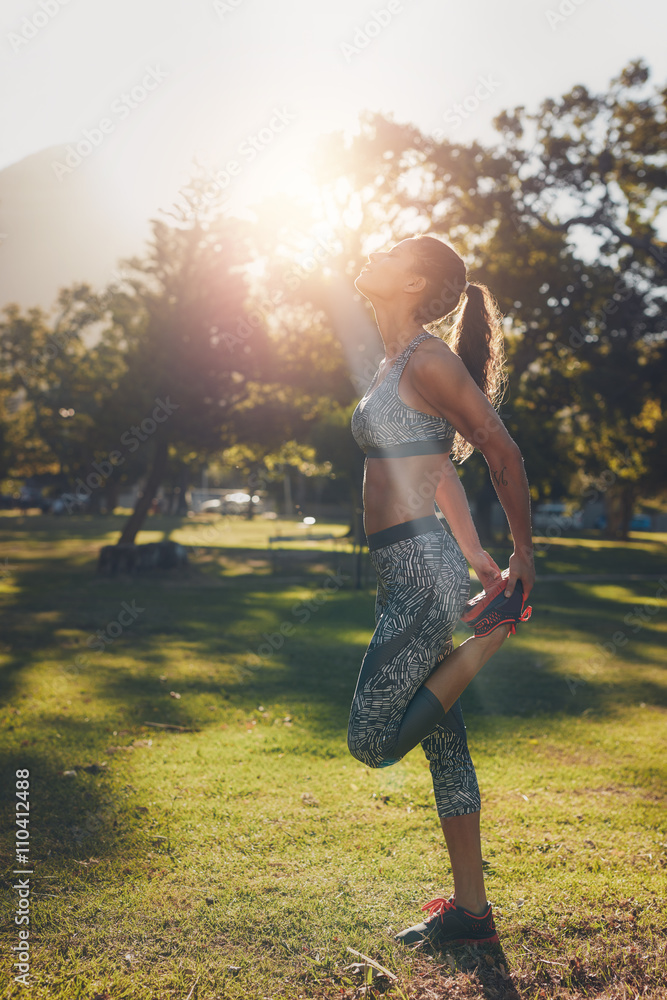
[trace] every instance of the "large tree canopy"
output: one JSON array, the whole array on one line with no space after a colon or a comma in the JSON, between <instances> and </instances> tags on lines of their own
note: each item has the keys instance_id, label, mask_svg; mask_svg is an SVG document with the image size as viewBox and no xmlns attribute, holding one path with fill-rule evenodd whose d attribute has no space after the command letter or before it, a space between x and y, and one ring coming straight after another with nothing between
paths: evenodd
<instances>
[{"instance_id":1,"label":"large tree canopy","mask_svg":"<svg viewBox=\"0 0 667 1000\"><path fill-rule=\"evenodd\" d=\"M647 91L648 69L633 62L601 96L577 87L559 101L549 100L533 115L520 108L495 119L501 140L493 148L443 142L372 113L363 118L360 133L348 141L341 135L330 136L321 146L322 213L339 226L341 272L350 278L368 250L422 231L442 234L463 254L475 279L491 287L505 315L510 383L502 414L525 455L535 499L574 493L582 501L596 494L606 501L610 534L625 537L634 500L646 491L665 488L665 467L660 458L665 439L664 399L666 378L664 245L658 234L665 221L667 90ZM492 495L471 462L463 471L483 507Z\"/></svg>"},{"instance_id":2,"label":"large tree canopy","mask_svg":"<svg viewBox=\"0 0 667 1000\"><path fill-rule=\"evenodd\" d=\"M120 278L98 295L84 285L63 291L53 322L37 310L7 309L0 330L1 380L6 391L0 412L0 462L5 475L56 469L74 481L116 451L122 459L103 483L110 506L119 485L145 474L147 483L121 540L133 540L160 482L185 482L209 457L233 454L249 475L291 464L345 478L358 496L360 455L348 428L350 409L370 380L382 350L370 309L353 288L353 280L368 252L418 232L440 233L463 255L472 278L489 286L503 311L510 378L501 414L525 456L534 499L604 497L610 534L624 538L636 498L665 488L666 291L665 198L667 171L667 89L651 86L648 68L636 61L623 70L602 95L580 86L528 113L523 106L497 116L498 141L488 146L444 141L377 114L365 114L354 137L332 134L322 140L314 162L319 200L271 198L256 207L255 222L227 217L207 196L204 178L196 173L169 221L154 220L147 254L124 264ZM493 496L484 464L471 460L461 470L483 522Z\"/></svg>"}]
</instances>

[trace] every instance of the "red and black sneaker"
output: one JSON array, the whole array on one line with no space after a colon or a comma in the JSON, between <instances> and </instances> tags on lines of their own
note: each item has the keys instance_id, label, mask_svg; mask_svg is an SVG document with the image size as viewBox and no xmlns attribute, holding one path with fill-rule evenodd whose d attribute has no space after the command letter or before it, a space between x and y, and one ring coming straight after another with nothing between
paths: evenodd
<instances>
[{"instance_id":1,"label":"red and black sneaker","mask_svg":"<svg viewBox=\"0 0 667 1000\"><path fill-rule=\"evenodd\" d=\"M485 912L478 916L456 905L451 899L437 898L424 905L421 910L429 910L429 915L423 922L406 929L395 936L395 940L407 945L414 945L427 943L437 947L449 944L491 944L500 942L493 919L492 907L489 903Z\"/></svg>"},{"instance_id":2,"label":"red and black sneaker","mask_svg":"<svg viewBox=\"0 0 667 1000\"><path fill-rule=\"evenodd\" d=\"M528 620L532 613L532 607L528 606L524 607L523 588L520 578L516 582L515 589L509 598L505 597L504 592L509 576L509 568L502 572L501 580L488 591L483 591L467 602L465 611L460 619L479 636L485 636L499 626L510 625L510 633L515 634L517 624Z\"/></svg>"}]
</instances>

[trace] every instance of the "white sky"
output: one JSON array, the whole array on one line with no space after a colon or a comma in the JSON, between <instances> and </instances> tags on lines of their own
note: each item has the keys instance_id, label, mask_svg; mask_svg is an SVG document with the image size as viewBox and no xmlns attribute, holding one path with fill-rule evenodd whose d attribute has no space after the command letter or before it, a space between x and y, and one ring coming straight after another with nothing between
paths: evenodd
<instances>
[{"instance_id":1,"label":"white sky","mask_svg":"<svg viewBox=\"0 0 667 1000\"><path fill-rule=\"evenodd\" d=\"M282 178L298 178L298 165L316 134L336 128L353 128L361 109L379 110L456 139L492 141L491 117L520 103L534 109L545 96L557 97L577 82L599 90L632 58L643 57L652 67L655 81L667 78L667 4L659 0L519 0L475 0L453 3L442 0L391 0L389 23L356 54L345 57L340 43L354 44L356 29L373 18L373 12L390 10L390 1L325 0L216 0L186 0L4 0L0 14L1 81L5 96L0 113L0 169L46 147L80 141L83 129L93 129L107 116L114 125L93 154L99 167L103 164L110 188L146 205L146 216L177 190L194 153L220 168L230 159L241 160L241 171L228 190L233 200L252 201ZM295 117L250 164L239 152L242 141L268 124L276 107ZM138 85L151 66L166 74L164 81L124 118L111 110L124 93ZM482 77L492 91L458 128L444 119L455 104L473 96ZM546 12L573 11L552 27ZM32 32L34 36L24 44L14 36Z\"/></svg>"}]
</instances>

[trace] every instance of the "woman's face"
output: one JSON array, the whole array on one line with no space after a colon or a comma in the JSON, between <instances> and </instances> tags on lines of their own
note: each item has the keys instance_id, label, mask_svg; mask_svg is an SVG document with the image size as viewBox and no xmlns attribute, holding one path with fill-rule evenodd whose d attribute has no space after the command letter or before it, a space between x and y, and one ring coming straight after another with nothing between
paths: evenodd
<instances>
[{"instance_id":1,"label":"woman's face","mask_svg":"<svg viewBox=\"0 0 667 1000\"><path fill-rule=\"evenodd\" d=\"M419 277L415 270L416 262L412 247L415 241L411 239L406 239L394 245L389 251L376 252L369 254L369 263L362 268L354 283L355 287L367 298L390 299L404 291L420 291L425 285L424 279Z\"/></svg>"}]
</instances>

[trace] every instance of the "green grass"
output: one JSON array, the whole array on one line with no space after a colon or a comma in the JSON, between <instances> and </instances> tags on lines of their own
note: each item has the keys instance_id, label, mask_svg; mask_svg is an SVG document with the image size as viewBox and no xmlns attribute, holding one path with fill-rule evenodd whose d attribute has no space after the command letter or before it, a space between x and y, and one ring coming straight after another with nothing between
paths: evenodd
<instances>
[{"instance_id":1,"label":"green grass","mask_svg":"<svg viewBox=\"0 0 667 1000\"><path fill-rule=\"evenodd\" d=\"M665 963L667 834L665 820L665 602L659 580L538 583L531 598L533 619L483 670L462 697L469 741L480 781L487 890L496 912L502 946L486 952L464 948L429 955L402 951L393 941L395 931L420 919L420 904L451 891L449 866L435 811L429 772L420 749L392 768L371 771L348 755L345 738L349 703L373 621L374 588L352 589L352 554L323 548L275 573L261 543L265 525L233 522L220 552L200 552L187 573L112 579L95 577L94 562L100 544L116 539L117 518L0 518L0 557L3 787L10 796L1 821L5 912L14 915L13 790L15 768L30 768L32 856L31 986L12 985L13 925L4 920L2 975L6 997L69 998L295 999L363 996L348 946L378 961L399 978L392 986L380 978L367 994L391 997L665 997ZM627 547L589 540L554 539L539 559L541 573L666 573L664 536L636 535ZM104 651L90 650L85 640L117 619L123 602L135 603L137 616ZM264 646L284 622L295 626L277 650ZM152 524L178 538L179 523L157 518ZM321 587L338 570L349 577L329 593ZM148 722L180 726L184 731L153 728Z\"/></svg>"}]
</instances>

